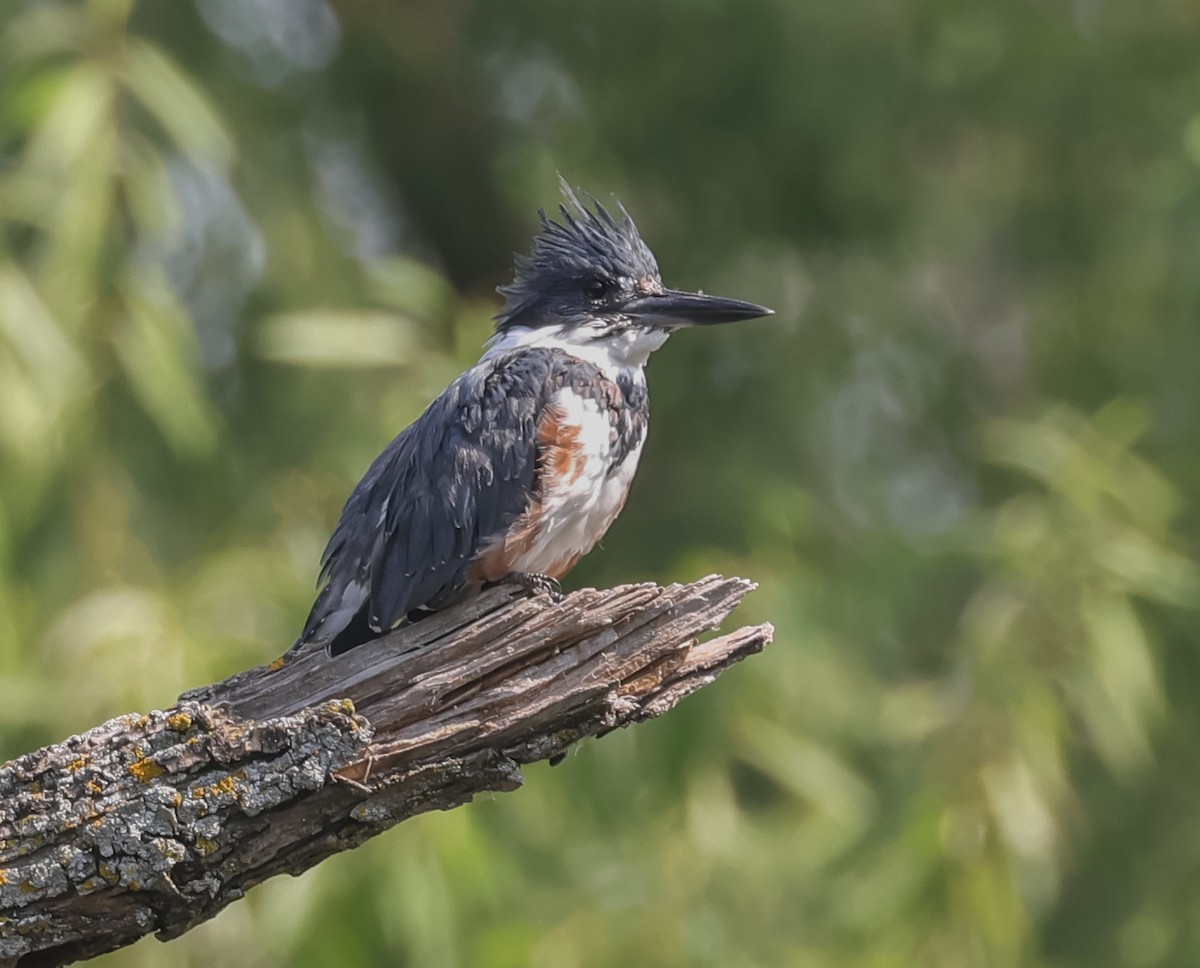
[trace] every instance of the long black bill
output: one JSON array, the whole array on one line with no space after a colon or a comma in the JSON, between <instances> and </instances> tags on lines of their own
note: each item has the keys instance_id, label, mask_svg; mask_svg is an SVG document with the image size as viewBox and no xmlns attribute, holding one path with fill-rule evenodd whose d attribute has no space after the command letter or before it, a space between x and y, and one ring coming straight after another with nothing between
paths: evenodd
<instances>
[{"instance_id":1,"label":"long black bill","mask_svg":"<svg viewBox=\"0 0 1200 968\"><path fill-rule=\"evenodd\" d=\"M772 315L774 310L750 302L698 293L670 290L665 290L660 293L636 298L623 307L624 311L637 318L639 322L649 325L672 327L725 323Z\"/></svg>"}]
</instances>

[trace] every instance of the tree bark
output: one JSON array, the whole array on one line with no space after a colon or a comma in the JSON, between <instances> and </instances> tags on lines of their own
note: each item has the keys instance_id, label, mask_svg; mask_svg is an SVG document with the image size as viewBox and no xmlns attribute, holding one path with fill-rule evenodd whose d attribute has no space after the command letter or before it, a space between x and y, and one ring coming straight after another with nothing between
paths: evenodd
<instances>
[{"instance_id":1,"label":"tree bark","mask_svg":"<svg viewBox=\"0 0 1200 968\"><path fill-rule=\"evenodd\" d=\"M0 965L62 965L124 946L153 931L162 940L179 936L275 873L299 874L333 853L349 849L419 812L456 807L483 791L513 790L522 783L521 764L560 757L576 741L659 715L737 661L771 641L771 625L747 627L699 644L695 636L718 626L754 586L743 579L712 576L689 585L635 585L575 592L556 604L504 585L339 657L302 652L186 694L170 710L126 715L0 766Z\"/></svg>"}]
</instances>

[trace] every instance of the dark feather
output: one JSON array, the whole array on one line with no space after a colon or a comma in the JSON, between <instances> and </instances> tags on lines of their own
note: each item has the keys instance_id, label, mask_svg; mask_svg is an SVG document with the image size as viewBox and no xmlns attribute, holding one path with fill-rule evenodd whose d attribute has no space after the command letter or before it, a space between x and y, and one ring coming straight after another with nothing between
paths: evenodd
<instances>
[{"instance_id":1,"label":"dark feather","mask_svg":"<svg viewBox=\"0 0 1200 968\"><path fill-rule=\"evenodd\" d=\"M585 194L583 202L562 178L559 185L566 201L558 207L563 222L556 222L539 210L541 230L534 240L529 256L516 256L514 281L496 290L505 297L505 307L496 317L497 333L516 326L550 325L576 316L588 306L582 301L583 283L596 278L615 284L647 279L660 282L659 270L654 256L642 239L632 219L621 205L621 220L614 219L602 204Z\"/></svg>"}]
</instances>

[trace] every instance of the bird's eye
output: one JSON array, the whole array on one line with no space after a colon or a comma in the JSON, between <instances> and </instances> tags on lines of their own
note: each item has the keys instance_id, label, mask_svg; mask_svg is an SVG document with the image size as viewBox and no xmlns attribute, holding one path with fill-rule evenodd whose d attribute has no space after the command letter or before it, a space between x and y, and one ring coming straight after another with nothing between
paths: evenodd
<instances>
[{"instance_id":1,"label":"bird's eye","mask_svg":"<svg viewBox=\"0 0 1200 968\"><path fill-rule=\"evenodd\" d=\"M609 292L609 284L606 280L598 278L593 278L586 281L584 288L585 293L589 299L596 300L602 299Z\"/></svg>"}]
</instances>

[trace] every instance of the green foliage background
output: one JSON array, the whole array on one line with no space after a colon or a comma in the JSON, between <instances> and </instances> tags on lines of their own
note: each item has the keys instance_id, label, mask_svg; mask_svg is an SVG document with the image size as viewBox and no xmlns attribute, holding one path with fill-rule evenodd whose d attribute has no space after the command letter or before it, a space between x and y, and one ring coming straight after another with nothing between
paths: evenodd
<instances>
[{"instance_id":1,"label":"green foliage background","mask_svg":"<svg viewBox=\"0 0 1200 968\"><path fill-rule=\"evenodd\" d=\"M757 300L777 308L775 319L676 337L650 367L655 426L628 509L571 584L687 579L718 570L760 581L741 618L777 622L777 643L663 720L583 747L558 769L532 768L523 792L417 820L298 879L269 882L210 924L167 946L147 940L103 965L857 966L1192 966L1200 963L1200 578L1200 7L1188 0L973 3L968 0L624 0L576 4L322 0L11 1L0 7L0 751L11 756L119 713L169 704L181 690L277 655L294 637L310 602L317 558L348 490L380 447L477 354L515 251L527 247L536 207L556 204L555 170L603 198L614 191L637 217L671 284Z\"/></svg>"}]
</instances>

